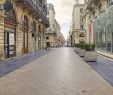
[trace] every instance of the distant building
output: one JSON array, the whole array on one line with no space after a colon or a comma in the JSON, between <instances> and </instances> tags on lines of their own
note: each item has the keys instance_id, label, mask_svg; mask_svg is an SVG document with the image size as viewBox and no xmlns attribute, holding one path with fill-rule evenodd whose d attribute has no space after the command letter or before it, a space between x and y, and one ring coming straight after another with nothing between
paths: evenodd
<instances>
[{"instance_id":1,"label":"distant building","mask_svg":"<svg viewBox=\"0 0 113 95\"><path fill-rule=\"evenodd\" d=\"M113 0L85 0L85 17L84 15L85 19L85 23L86 37L86 42L90 44L96 44L96 50L97 52L107 56L113 58L113 31L113 26L112 28L113 24Z\"/></svg>"},{"instance_id":2,"label":"distant building","mask_svg":"<svg viewBox=\"0 0 113 95\"><path fill-rule=\"evenodd\" d=\"M69 36L70 34L70 39L72 47L73 46L78 43L84 43L85 42L85 38L84 23L84 4L79 4L78 0L76 0L76 3L73 8L72 19L71 30Z\"/></svg>"},{"instance_id":3,"label":"distant building","mask_svg":"<svg viewBox=\"0 0 113 95\"><path fill-rule=\"evenodd\" d=\"M61 35L62 37L61 33L61 29L59 24L56 20L55 17L55 13L54 6L52 4L48 4L47 6L48 12L47 11L48 15L48 18L50 23L50 27L47 29L46 36L46 47L55 47L62 46L61 43Z\"/></svg>"}]
</instances>

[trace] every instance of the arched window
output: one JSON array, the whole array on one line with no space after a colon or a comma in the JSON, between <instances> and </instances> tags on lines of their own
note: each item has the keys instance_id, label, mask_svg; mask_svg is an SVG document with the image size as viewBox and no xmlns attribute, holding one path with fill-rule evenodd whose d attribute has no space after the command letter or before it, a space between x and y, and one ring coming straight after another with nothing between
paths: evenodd
<instances>
[{"instance_id":1,"label":"arched window","mask_svg":"<svg viewBox=\"0 0 113 95\"><path fill-rule=\"evenodd\" d=\"M24 28L28 28L28 19L25 15L24 18Z\"/></svg>"}]
</instances>

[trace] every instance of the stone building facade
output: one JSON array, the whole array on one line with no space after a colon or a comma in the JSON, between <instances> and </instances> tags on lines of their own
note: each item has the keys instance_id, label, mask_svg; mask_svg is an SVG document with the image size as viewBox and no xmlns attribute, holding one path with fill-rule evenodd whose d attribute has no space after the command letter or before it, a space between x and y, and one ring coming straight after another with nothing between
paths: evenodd
<instances>
[{"instance_id":1,"label":"stone building facade","mask_svg":"<svg viewBox=\"0 0 113 95\"><path fill-rule=\"evenodd\" d=\"M45 0L0 0L0 59L2 60L4 59L22 55L36 52L40 50L44 49L45 45L44 46L45 40L45 36L46 28L49 27L49 22L47 18L47 1Z\"/></svg>"},{"instance_id":2,"label":"stone building facade","mask_svg":"<svg viewBox=\"0 0 113 95\"><path fill-rule=\"evenodd\" d=\"M75 46L73 45L80 43L84 43L85 41L85 37L84 33L85 35L84 26L84 18L83 20L84 16L84 4L79 4L79 0L75 0L76 2L76 3L73 8L72 16L72 20L70 32L69 31L70 38L69 38L71 42L70 41L71 46Z\"/></svg>"},{"instance_id":3,"label":"stone building facade","mask_svg":"<svg viewBox=\"0 0 113 95\"><path fill-rule=\"evenodd\" d=\"M97 52L107 56L113 58L113 27L112 29L113 23L113 0L85 0L85 22L86 38L86 42L90 44L96 44L96 50Z\"/></svg>"},{"instance_id":4,"label":"stone building facade","mask_svg":"<svg viewBox=\"0 0 113 95\"><path fill-rule=\"evenodd\" d=\"M61 41L59 36L62 36L58 34L62 33L61 32L61 29L59 24L56 20L55 17L55 13L54 6L52 4L48 4L47 6L48 12L48 16L50 24L50 26L47 30L46 35L46 47L56 47L61 46L61 42L59 41Z\"/></svg>"}]
</instances>

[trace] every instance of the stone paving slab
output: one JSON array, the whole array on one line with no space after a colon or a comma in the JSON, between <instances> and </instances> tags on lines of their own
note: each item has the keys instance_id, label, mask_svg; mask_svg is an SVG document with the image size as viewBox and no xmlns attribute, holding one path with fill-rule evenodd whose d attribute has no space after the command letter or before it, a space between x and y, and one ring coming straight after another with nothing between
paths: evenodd
<instances>
[{"instance_id":1,"label":"stone paving slab","mask_svg":"<svg viewBox=\"0 0 113 95\"><path fill-rule=\"evenodd\" d=\"M72 48L58 48L60 49L55 49L46 55L39 58L35 60L8 74L7 75L0 78L0 95L113 95L113 87L108 83L95 71L87 64L76 54L74 53Z\"/></svg>"},{"instance_id":2,"label":"stone paving slab","mask_svg":"<svg viewBox=\"0 0 113 95\"><path fill-rule=\"evenodd\" d=\"M50 51L48 50L43 50L41 51L40 51L36 53L31 54L27 54L22 56L17 57L5 60L5 61L0 62L0 77L1 77L19 68L23 66L24 65L25 65L30 62L36 59L41 57L42 56L48 53Z\"/></svg>"}]
</instances>

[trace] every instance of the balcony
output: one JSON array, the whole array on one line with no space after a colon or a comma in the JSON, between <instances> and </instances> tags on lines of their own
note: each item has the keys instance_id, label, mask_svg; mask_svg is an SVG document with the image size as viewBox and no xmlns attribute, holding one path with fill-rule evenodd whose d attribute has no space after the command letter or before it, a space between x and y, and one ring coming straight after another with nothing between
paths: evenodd
<instances>
[{"instance_id":1,"label":"balcony","mask_svg":"<svg viewBox=\"0 0 113 95\"><path fill-rule=\"evenodd\" d=\"M16 0L18 5L19 4L20 4L27 8L29 11L31 13L39 18L41 18L43 24L47 27L49 27L49 20L47 19L47 15L46 11L44 12L39 1L40 0L35 1L38 2L36 4L31 0Z\"/></svg>"}]
</instances>

